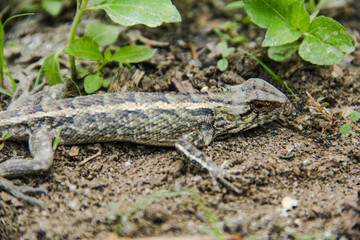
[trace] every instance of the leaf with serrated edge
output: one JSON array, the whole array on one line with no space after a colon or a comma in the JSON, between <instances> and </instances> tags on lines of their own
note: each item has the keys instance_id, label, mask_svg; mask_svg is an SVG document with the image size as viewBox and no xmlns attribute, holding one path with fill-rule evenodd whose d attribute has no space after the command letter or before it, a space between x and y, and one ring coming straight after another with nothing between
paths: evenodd
<instances>
[{"instance_id":1,"label":"leaf with serrated edge","mask_svg":"<svg viewBox=\"0 0 360 240\"><path fill-rule=\"evenodd\" d=\"M331 45L341 51L345 54L349 53L355 50L355 40L340 23L328 17L321 16L316 18L315 18L311 24L310 28L308 32L313 36L323 42Z\"/></svg>"},{"instance_id":2,"label":"leaf with serrated edge","mask_svg":"<svg viewBox=\"0 0 360 240\"><path fill-rule=\"evenodd\" d=\"M291 4L291 1L285 0L243 0L245 9L251 18L253 22L263 28L268 28L273 21L278 21L280 20L285 21L287 12Z\"/></svg>"},{"instance_id":3,"label":"leaf with serrated edge","mask_svg":"<svg viewBox=\"0 0 360 240\"><path fill-rule=\"evenodd\" d=\"M340 62L344 55L340 50L327 43L323 42L317 38L311 35L305 35L304 40L301 44L299 50L299 55L306 61L308 61L314 64L323 65L329 65L336 64Z\"/></svg>"}]
</instances>

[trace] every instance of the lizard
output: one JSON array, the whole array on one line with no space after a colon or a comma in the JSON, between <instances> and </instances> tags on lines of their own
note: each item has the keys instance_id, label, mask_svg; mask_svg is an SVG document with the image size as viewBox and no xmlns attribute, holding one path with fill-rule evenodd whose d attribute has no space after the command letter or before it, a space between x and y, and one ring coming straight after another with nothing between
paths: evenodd
<instances>
[{"instance_id":1,"label":"lizard","mask_svg":"<svg viewBox=\"0 0 360 240\"><path fill-rule=\"evenodd\" d=\"M45 192L40 188L33 188L25 186L15 186L8 178L16 177L48 170L52 166L54 152L52 148L52 142L59 128L61 129L61 144L69 145L102 142L112 142L117 141L156 146L175 147L178 153L191 162L210 173L214 184L220 183L230 190L236 193L241 192L231 181L235 179L234 171L218 165L200 149L211 144L214 139L247 130L278 118L291 110L291 103L284 94L266 81L258 78L252 78L239 85L228 86L221 92L211 92L203 94L157 93L136 92L96 94L71 98L63 98L64 87L60 84L47 88L45 92L36 93L32 99L26 96L10 105L6 111L0 112L0 132L8 131L14 134L11 140L16 141L28 141L32 159L10 159L0 163L0 187L19 199L42 206L40 201L25 194L29 192Z\"/></svg>"}]
</instances>

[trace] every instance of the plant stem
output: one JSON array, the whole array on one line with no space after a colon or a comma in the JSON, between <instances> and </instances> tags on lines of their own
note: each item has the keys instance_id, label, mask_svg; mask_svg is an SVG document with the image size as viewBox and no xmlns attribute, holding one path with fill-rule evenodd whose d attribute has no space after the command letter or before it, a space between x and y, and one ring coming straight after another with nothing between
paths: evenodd
<instances>
[{"instance_id":1,"label":"plant stem","mask_svg":"<svg viewBox=\"0 0 360 240\"><path fill-rule=\"evenodd\" d=\"M81 1L77 1L77 7L76 14L72 23L72 24L69 36L68 45L70 45L74 42L77 28L80 22L80 20L83 15L86 11L86 7L88 2L88 0L85 0ZM71 79L76 82L77 74L76 72L75 61L74 57L69 55L69 65L71 72Z\"/></svg>"}]
</instances>

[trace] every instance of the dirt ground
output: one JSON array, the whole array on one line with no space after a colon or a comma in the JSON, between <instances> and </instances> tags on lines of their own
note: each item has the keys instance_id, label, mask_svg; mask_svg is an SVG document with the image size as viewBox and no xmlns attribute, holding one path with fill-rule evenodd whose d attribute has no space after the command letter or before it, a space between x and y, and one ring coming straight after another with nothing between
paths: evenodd
<instances>
[{"instance_id":1,"label":"dirt ground","mask_svg":"<svg viewBox=\"0 0 360 240\"><path fill-rule=\"evenodd\" d=\"M127 209L141 199L165 190L189 189L198 194L218 220L220 228L231 239L360 239L360 195L359 180L360 168L359 131L344 136L339 133L339 128L345 121L337 121L334 127L322 133L322 129L329 125L330 121L314 111L305 92L309 92L316 98L323 96L330 103L329 110L349 112L360 109L360 53L359 46L339 64L332 66L315 66L305 62L296 55L286 62L278 63L270 60L261 45L265 32L254 25L240 24L239 33L248 40L240 46L251 52L276 71L302 101L302 107L297 107L297 114L284 121L276 121L213 143L203 150L218 164L229 161L232 167L241 169L244 180L236 183L244 192L238 196L222 188L222 192L215 191L208 174L189 164L171 148L150 147L127 143L102 143L73 146L59 146L55 154L54 164L49 171L38 175L15 179L20 184L46 188L49 195L34 195L46 205L44 209L19 202L6 192L0 192L0 239L115 239L114 230L119 219L113 220L110 216ZM108 77L129 90L148 91L179 91L184 84L197 92L205 88L214 89L227 84L239 83L251 77L258 77L266 79L284 92L296 104L294 98L267 73L258 63L238 50L229 58L229 70L223 73L215 68L219 55L214 49L219 39L213 32L213 28L231 20L238 11L224 11L224 1L209 0L193 1L174 1L183 18L182 23L168 24L153 29L142 26L137 26L124 30L118 40L118 44L126 44L139 32L149 39L168 43L168 46L152 46L156 53L154 59L134 66L145 73L138 87L122 82L134 74L134 70L129 71L117 68L116 64L111 64L104 70ZM33 79L37 74L44 58L65 46L75 6L69 5L61 16L54 19L42 13L12 21L6 27L7 45L5 52L9 69L16 79ZM187 195L157 200L139 210L128 219L120 235L124 237L177 236L186 239L192 236L206 236L201 226L208 226L205 214L196 202ZM340 7L325 10L320 13L340 21L359 43L360 39L360 1L353 0ZM29 156L27 144L6 142L6 146L0 153L0 160ZM85 14L79 34L83 33L84 25L98 20L109 21L102 12ZM1 96L1 107L5 110L10 100L5 96ZM81 66L92 69L94 63L82 61ZM96 154L94 158L85 163L80 162ZM62 65L62 72L68 75L68 70Z\"/></svg>"}]
</instances>

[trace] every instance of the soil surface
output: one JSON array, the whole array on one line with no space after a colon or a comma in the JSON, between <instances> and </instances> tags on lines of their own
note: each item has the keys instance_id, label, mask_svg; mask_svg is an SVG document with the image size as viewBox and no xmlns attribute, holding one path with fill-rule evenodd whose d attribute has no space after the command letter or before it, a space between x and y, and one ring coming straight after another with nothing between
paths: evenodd
<instances>
[{"instance_id":1,"label":"soil surface","mask_svg":"<svg viewBox=\"0 0 360 240\"><path fill-rule=\"evenodd\" d=\"M218 221L219 227L231 239L360 239L360 196L359 181L360 167L359 132L353 131L346 136L339 134L339 127L346 122L339 119L331 129L322 131L332 122L312 109L311 102L305 92L309 92L314 98L325 97L331 112L343 111L345 115L360 109L360 53L359 46L339 64L331 66L317 66L304 62L296 55L289 60L279 63L270 60L261 45L265 31L252 24L244 24L239 20L237 33L247 38L245 43L233 46L248 50L276 71L302 101L296 115L288 117L286 121L277 121L215 142L202 150L218 164L229 161L230 167L240 169L243 180L235 183L244 191L239 196L223 188L217 192L207 173L188 163L172 148L149 147L128 143L101 143L72 146L59 146L56 151L54 164L49 171L33 176L14 179L15 183L48 189L48 193L32 196L46 204L44 209L21 202L5 192L0 192L0 239L118 239L114 232L120 219L111 217L122 211L127 211L134 204L162 191L189 189L198 194ZM122 46L130 43L147 44L154 49L155 55L151 60L134 66L131 70L118 68L117 64L109 64L102 73L112 81L111 91L204 91L215 90L227 84L236 84L254 76L266 79L284 92L294 104L298 105L289 92L279 84L256 62L239 50L229 57L229 69L223 73L216 69L216 63L220 56L215 47L219 40L213 29L239 16L242 11L225 11L223 0L173 1L182 15L182 23L165 24L158 28L139 26L124 29L116 44ZM6 24L6 44L5 55L10 71L23 88L36 77L45 57L66 46L75 6L70 3L60 16L54 19L43 13L14 20ZM202 226L209 227L204 209L190 196L179 196L159 199L135 212L124 225L120 237L179 236L183 238L206 239ZM333 18L342 23L356 40L360 42L360 1L348 1L336 8L325 9L319 13ZM18 157L29 157L27 143L6 142L5 148L0 152L0 160ZM84 15L78 34L82 34L86 24L97 21L110 22L103 12L94 12ZM92 70L96 63L79 60L81 68ZM2 13L3 20L14 13L15 4ZM7 96L1 96L1 107L5 111L10 100ZM69 75L66 58L62 56L62 73Z\"/></svg>"}]
</instances>

